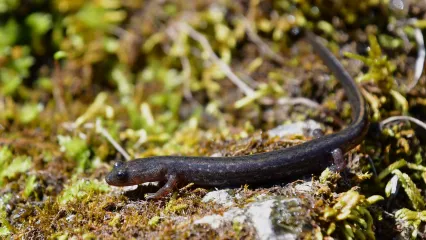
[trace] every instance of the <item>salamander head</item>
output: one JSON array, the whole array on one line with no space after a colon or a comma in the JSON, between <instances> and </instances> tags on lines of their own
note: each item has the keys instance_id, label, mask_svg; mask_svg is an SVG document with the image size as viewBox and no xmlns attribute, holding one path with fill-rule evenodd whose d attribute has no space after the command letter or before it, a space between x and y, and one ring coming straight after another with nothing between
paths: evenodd
<instances>
[{"instance_id":1,"label":"salamander head","mask_svg":"<svg viewBox=\"0 0 426 240\"><path fill-rule=\"evenodd\" d=\"M164 168L159 164L149 160L140 159L127 162L115 162L113 169L105 178L106 182L110 185L117 186L128 186L140 184L145 182L162 181L165 177L165 173L163 170Z\"/></svg>"}]
</instances>

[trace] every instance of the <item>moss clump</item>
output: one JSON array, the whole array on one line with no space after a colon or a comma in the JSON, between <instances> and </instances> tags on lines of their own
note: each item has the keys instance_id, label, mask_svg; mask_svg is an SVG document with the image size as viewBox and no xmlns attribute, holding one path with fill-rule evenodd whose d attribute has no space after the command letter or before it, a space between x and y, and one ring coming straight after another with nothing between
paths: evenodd
<instances>
[{"instance_id":1,"label":"moss clump","mask_svg":"<svg viewBox=\"0 0 426 240\"><path fill-rule=\"evenodd\" d=\"M74 183L67 187L65 189L58 198L58 202L60 205L64 205L68 203L70 201L79 201L84 198L90 198L93 194L98 193L103 193L108 191L109 189L108 185L105 184L95 180L87 180L81 179L83 180L78 180Z\"/></svg>"},{"instance_id":2,"label":"moss clump","mask_svg":"<svg viewBox=\"0 0 426 240\"><path fill-rule=\"evenodd\" d=\"M11 180L13 180L18 174L27 172L31 167L32 166L31 157L27 156L13 156L12 152L6 147L2 147L0 150L0 186L3 186L5 183L5 179L6 181Z\"/></svg>"},{"instance_id":3,"label":"moss clump","mask_svg":"<svg viewBox=\"0 0 426 240\"><path fill-rule=\"evenodd\" d=\"M202 197L210 190L187 186L174 192L172 196L158 201L144 201L143 194L159 189L152 185L125 192L106 186L103 179L115 161L158 155L212 155L230 156L254 154L299 144L310 139L299 134L285 139L273 138L261 133L282 124L314 119L321 124L327 134L335 133L350 121L351 110L339 85L300 34L305 29L311 29L327 41L328 46L352 75L356 76L373 113L373 122L378 122L389 116L408 115L422 119L425 101L425 81L423 76L410 89L403 80L412 77L418 49L415 34L425 27L426 6L418 1L398 12L389 5L396 1L337 1L309 0L192 2L189 6L186 1L84 1L80 0L28 1L24 4L14 0L0 1L0 151L0 236L12 238L157 238L254 238L256 231L249 225L234 221L217 231L200 226L195 227L190 223L208 214L222 215L228 207L202 202ZM291 187L250 188L251 186L233 190L239 197L235 204L242 207L262 194L309 199L314 205L314 209L293 209L312 218L311 229L296 227L297 215L288 216L284 209L286 205L276 207L277 232L290 226L296 228L302 237L373 238L375 233L386 233L388 238L394 238L400 229L414 237L423 226L424 201L420 190L426 188L423 138L416 126L397 122L374 133L349 154L350 172L345 172L346 178L337 173L326 171L311 182L314 193L296 194ZM387 211L396 213L398 225L381 213L385 204ZM405 191L394 192L398 182ZM385 197L384 206L375 202Z\"/></svg>"}]
</instances>

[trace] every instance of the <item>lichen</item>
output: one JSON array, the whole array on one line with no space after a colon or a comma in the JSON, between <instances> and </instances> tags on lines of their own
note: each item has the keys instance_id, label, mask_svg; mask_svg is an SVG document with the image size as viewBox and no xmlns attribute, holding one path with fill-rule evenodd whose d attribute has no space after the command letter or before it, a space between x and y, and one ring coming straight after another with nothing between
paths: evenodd
<instances>
[{"instance_id":1,"label":"lichen","mask_svg":"<svg viewBox=\"0 0 426 240\"><path fill-rule=\"evenodd\" d=\"M392 5L398 1L313 1L309 0L251 1L197 1L189 4L183 1L84 1L80 0L28 1L0 1L0 150L0 237L32 239L105 238L183 238L252 239L258 237L259 228L239 219L228 221L217 228L192 224L205 216L221 218L232 209L240 211L248 206L260 206L265 199L293 199L295 202L275 201L266 220L274 223L270 234L294 232L302 239L318 238L371 239L385 233L384 238L417 237L425 223L423 190L426 186L426 168L421 130L414 124L394 122L375 130L376 123L390 116L407 115L423 120L425 77L411 82L418 52L416 34L426 27L425 21L426 5L421 1L413 1L401 10ZM271 135L269 129L280 131L313 120L329 135L346 127L351 118L351 109L340 86L303 38L303 29L309 29L318 34L352 76L357 79L371 110L371 131L363 143L348 154L349 170L338 174L332 168L287 185L255 187L249 186L227 190L223 201L203 201L203 197L215 189L204 189L192 184L182 186L164 199L146 202L144 194L158 190L158 185L144 185L130 191L107 186L103 179L115 161L158 155L225 156L249 155L296 145L312 139L304 134ZM397 191L400 184L405 191Z\"/></svg>"}]
</instances>

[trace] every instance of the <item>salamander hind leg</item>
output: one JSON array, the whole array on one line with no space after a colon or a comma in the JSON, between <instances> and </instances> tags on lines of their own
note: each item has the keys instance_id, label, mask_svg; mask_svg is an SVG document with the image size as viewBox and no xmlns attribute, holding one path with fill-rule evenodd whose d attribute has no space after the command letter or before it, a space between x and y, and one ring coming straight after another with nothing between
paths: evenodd
<instances>
[{"instance_id":1,"label":"salamander hind leg","mask_svg":"<svg viewBox=\"0 0 426 240\"><path fill-rule=\"evenodd\" d=\"M342 151L340 148L336 148L338 149L334 149L331 153L334 163L335 168L334 170L338 172L339 172L343 171L346 167L346 163L343 152Z\"/></svg>"},{"instance_id":2,"label":"salamander hind leg","mask_svg":"<svg viewBox=\"0 0 426 240\"><path fill-rule=\"evenodd\" d=\"M178 181L178 177L175 175L168 175L166 184L162 187L155 193L150 193L145 195L146 200L153 199L159 199L165 196L169 193L172 192L177 185Z\"/></svg>"},{"instance_id":3,"label":"salamander hind leg","mask_svg":"<svg viewBox=\"0 0 426 240\"><path fill-rule=\"evenodd\" d=\"M332 170L339 172L343 171L346 167L346 164L343 152L342 151L340 148L335 148L331 153L333 159L334 165L332 166ZM312 131L312 136L316 139L321 137L324 136L324 131L323 133L322 129L317 128Z\"/></svg>"},{"instance_id":4,"label":"salamander hind leg","mask_svg":"<svg viewBox=\"0 0 426 240\"><path fill-rule=\"evenodd\" d=\"M346 167L346 164L343 152L340 148L336 148L330 153L333 159L333 161L334 165L330 168L334 171L339 172L343 171ZM322 129L317 128L312 131L312 136L316 139L321 138L323 135L324 137L324 131L323 133Z\"/></svg>"}]
</instances>

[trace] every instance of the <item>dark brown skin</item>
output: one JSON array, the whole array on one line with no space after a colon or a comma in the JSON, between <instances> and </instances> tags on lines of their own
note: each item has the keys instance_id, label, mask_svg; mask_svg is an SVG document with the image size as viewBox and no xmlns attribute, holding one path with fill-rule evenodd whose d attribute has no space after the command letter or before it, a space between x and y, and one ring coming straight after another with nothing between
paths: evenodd
<instances>
[{"instance_id":1,"label":"dark brown skin","mask_svg":"<svg viewBox=\"0 0 426 240\"><path fill-rule=\"evenodd\" d=\"M148 196L148 198L160 198L171 192L178 183L194 183L200 186L214 187L235 186L240 186L244 184L256 184L269 183L302 176L307 174L318 173L334 163L336 170L341 171L346 167L343 155L361 142L366 134L369 124L367 107L358 87L352 78L334 56L319 41L317 36L310 32L305 32L306 37L317 53L340 82L344 89L352 108L352 123L345 129L337 133L324 136L317 131L318 137L311 141L291 147L270 152L245 156L229 157L201 157L179 156L161 156L138 159L127 162L119 162L114 165L114 169L106 176L107 183L116 186L126 186L155 181L166 182L166 184L154 194Z\"/></svg>"}]
</instances>

